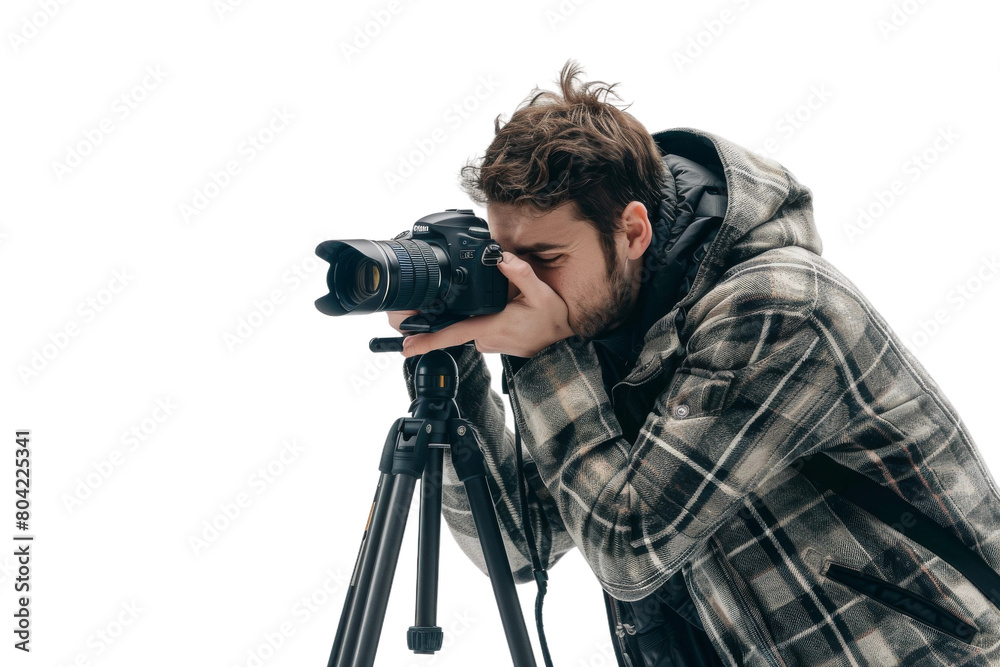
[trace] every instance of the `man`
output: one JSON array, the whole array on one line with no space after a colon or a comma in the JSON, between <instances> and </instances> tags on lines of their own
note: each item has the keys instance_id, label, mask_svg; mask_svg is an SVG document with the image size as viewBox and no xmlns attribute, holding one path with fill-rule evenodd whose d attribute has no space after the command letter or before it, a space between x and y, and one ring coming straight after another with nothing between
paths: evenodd
<instances>
[{"instance_id":1,"label":"man","mask_svg":"<svg viewBox=\"0 0 1000 667\"><path fill-rule=\"evenodd\" d=\"M498 514L517 581L531 580L531 563L522 518L513 435L504 426L502 399L492 391L482 352L500 353L516 425L527 452L528 515L543 566L550 567L572 547L578 547L603 586L614 641L621 665L1000 665L1000 494L959 417L932 379L853 284L823 258L808 191L786 168L707 132L683 128L650 135L633 117L606 101L613 87L579 82L580 68L570 61L560 73L560 94L537 91L501 126L481 162L464 168L466 190L487 209L491 233L506 251L500 268L512 283L512 298L502 313L471 318L433 334L408 335L403 346L407 358L448 346L459 364L459 409L477 428L492 475ZM462 549L485 571L464 491L446 457L445 517ZM394 327L410 313L389 313Z\"/></svg>"}]
</instances>

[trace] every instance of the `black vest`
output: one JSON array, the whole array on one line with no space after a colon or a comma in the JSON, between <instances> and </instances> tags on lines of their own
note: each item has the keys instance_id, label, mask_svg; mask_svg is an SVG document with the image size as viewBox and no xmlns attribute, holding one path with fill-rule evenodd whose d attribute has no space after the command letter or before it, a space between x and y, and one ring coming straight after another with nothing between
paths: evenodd
<instances>
[{"instance_id":1,"label":"black vest","mask_svg":"<svg viewBox=\"0 0 1000 667\"><path fill-rule=\"evenodd\" d=\"M691 151L686 157L668 154L664 159L673 176L673 185L665 190L654 228L654 239L644 258L644 265L656 267L641 285L636 304L627 319L612 332L593 341L602 369L603 382L625 439L634 442L667 378L639 388L623 385L613 389L632 369L640 351L645 333L657 321L668 314L689 290L699 266L721 225L727 205L724 175L707 153ZM604 594L613 643L622 667L695 667L723 665L702 626L682 573L678 571L652 594L636 602L623 602Z\"/></svg>"}]
</instances>

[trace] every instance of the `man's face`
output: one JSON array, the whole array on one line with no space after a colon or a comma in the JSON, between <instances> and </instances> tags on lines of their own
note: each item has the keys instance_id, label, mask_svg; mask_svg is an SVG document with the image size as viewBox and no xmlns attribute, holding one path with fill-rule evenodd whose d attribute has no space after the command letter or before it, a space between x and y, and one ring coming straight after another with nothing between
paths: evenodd
<instances>
[{"instance_id":1,"label":"man's face","mask_svg":"<svg viewBox=\"0 0 1000 667\"><path fill-rule=\"evenodd\" d=\"M631 308L637 289L637 271L627 271L628 242L624 231L617 233L615 261L609 276L608 266L597 229L590 223L575 217L576 207L570 203L539 215L507 205L491 204L487 209L490 232L502 248L530 264L536 276L554 290L567 305L569 325L577 335L589 340L609 331L623 320ZM631 262L635 269L639 269L640 262Z\"/></svg>"}]
</instances>

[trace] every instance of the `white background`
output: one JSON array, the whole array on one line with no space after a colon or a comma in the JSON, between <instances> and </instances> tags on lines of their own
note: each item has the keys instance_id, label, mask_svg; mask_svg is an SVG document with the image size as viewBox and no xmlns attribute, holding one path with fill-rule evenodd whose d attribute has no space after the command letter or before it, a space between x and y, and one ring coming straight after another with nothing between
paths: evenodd
<instances>
[{"instance_id":1,"label":"white background","mask_svg":"<svg viewBox=\"0 0 1000 667\"><path fill-rule=\"evenodd\" d=\"M509 115L535 85L549 88L567 57L580 60L588 78L614 82L631 111L652 132L673 127L699 127L763 153L764 147L812 190L825 256L854 281L917 354L963 417L989 466L996 472L997 279L989 264L1000 244L996 213L998 6L984 2L632 2L301 2L48 2L10 0L0 15L2 150L0 189L0 307L4 319L0 477L0 607L3 665L325 665L375 484L377 460L388 428L408 407L398 354L377 358L366 349L370 336L391 334L384 314L329 319L312 304L325 290L324 265L312 254L319 241L335 238L388 239L431 211L471 205L457 187L457 169L488 146L497 114ZM446 650L432 658L407 653L403 636L412 619L416 516L412 514L378 656L378 665L509 665L490 586L444 533L439 618L448 633ZM610 643L598 583L576 551L553 569L545 617L556 665L609 665ZM13 650L14 430L32 429L31 654ZM903 192L880 212L879 197L896 179ZM880 214L852 238L860 207ZM518 588L531 624L534 588ZM911 158L927 151L933 163L915 172ZM249 500L234 519L224 517L241 495ZM218 175L231 160L240 170L228 179ZM300 452L275 463L291 441ZM262 483L259 468L280 471ZM392 188L386 173L405 174ZM936 310L945 322L929 329Z\"/></svg>"}]
</instances>

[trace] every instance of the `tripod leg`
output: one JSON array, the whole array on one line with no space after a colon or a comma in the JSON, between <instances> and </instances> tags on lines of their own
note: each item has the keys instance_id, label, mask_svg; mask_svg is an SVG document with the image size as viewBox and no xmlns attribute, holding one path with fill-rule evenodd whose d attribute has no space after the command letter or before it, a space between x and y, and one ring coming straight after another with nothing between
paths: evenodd
<instances>
[{"instance_id":1,"label":"tripod leg","mask_svg":"<svg viewBox=\"0 0 1000 667\"><path fill-rule=\"evenodd\" d=\"M486 477L488 473L482 453L469 425L461 420L453 420L452 460L459 477L464 483L482 549L513 662L515 667L535 667L535 661L505 549Z\"/></svg>"},{"instance_id":2,"label":"tripod leg","mask_svg":"<svg viewBox=\"0 0 1000 667\"><path fill-rule=\"evenodd\" d=\"M358 640L354 648L350 667L373 667L386 609L414 490L416 479L407 475L398 475L388 495L388 510L381 539L375 548L374 565L366 603L363 610ZM352 647L348 645L344 648L350 652Z\"/></svg>"},{"instance_id":3,"label":"tripod leg","mask_svg":"<svg viewBox=\"0 0 1000 667\"><path fill-rule=\"evenodd\" d=\"M431 447L428 451L426 464L421 481L421 495L418 548L415 624L407 633L408 648L419 654L431 654L440 649L443 643L443 631L436 623L441 523L443 449Z\"/></svg>"},{"instance_id":4,"label":"tripod leg","mask_svg":"<svg viewBox=\"0 0 1000 667\"><path fill-rule=\"evenodd\" d=\"M384 472L380 477L347 594L334 643L328 663L328 667L348 667L349 652L344 649L357 644L363 610L367 603L375 556L383 532L385 520L389 507L386 500L394 485L396 477Z\"/></svg>"},{"instance_id":5,"label":"tripod leg","mask_svg":"<svg viewBox=\"0 0 1000 667\"><path fill-rule=\"evenodd\" d=\"M337 634L328 663L328 667L370 667L374 660L392 579L397 561L416 477L409 475L398 476L393 469L397 446L407 444L406 436L408 419L400 418L393 424L388 433L379 464L381 475L373 503L339 624ZM372 600L373 587L375 593L374 604ZM372 624L376 615L377 625Z\"/></svg>"}]
</instances>

